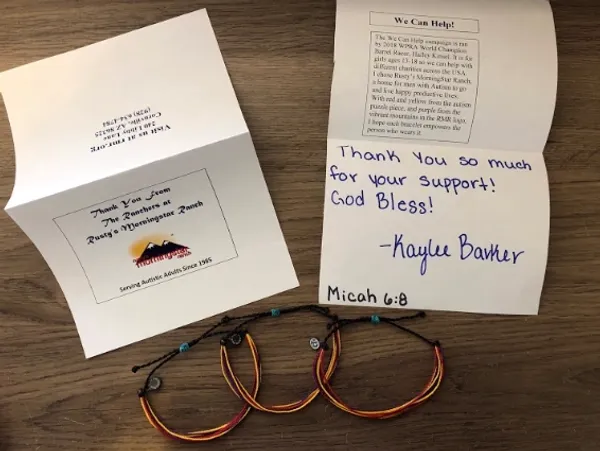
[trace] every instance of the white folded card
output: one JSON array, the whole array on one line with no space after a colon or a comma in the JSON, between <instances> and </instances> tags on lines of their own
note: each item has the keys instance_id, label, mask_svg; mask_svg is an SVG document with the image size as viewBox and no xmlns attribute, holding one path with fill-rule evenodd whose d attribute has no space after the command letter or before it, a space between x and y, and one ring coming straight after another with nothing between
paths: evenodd
<instances>
[{"instance_id":1,"label":"white folded card","mask_svg":"<svg viewBox=\"0 0 600 451\"><path fill-rule=\"evenodd\" d=\"M62 288L76 323L87 358L298 286L296 275L247 129L205 9L0 74L0 87L9 116L16 155L16 182L6 209L44 256Z\"/></svg>"},{"instance_id":2,"label":"white folded card","mask_svg":"<svg viewBox=\"0 0 600 451\"><path fill-rule=\"evenodd\" d=\"M556 39L551 8L546 0L511 0L500 2L485 0L380 0L374 1L338 0L332 93L328 140L327 173L319 300L324 303L511 314L535 314L538 310L547 260L549 229L549 191L543 151L552 121L556 97L557 69Z\"/></svg>"}]
</instances>

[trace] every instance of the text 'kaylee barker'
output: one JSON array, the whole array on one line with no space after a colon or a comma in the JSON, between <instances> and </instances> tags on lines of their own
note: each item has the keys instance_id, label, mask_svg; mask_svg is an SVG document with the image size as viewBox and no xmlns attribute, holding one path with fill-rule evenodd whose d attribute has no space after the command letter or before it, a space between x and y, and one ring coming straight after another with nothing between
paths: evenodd
<instances>
[{"instance_id":1,"label":"text 'kaylee barker'","mask_svg":"<svg viewBox=\"0 0 600 451\"><path fill-rule=\"evenodd\" d=\"M457 236L456 243L441 244L435 242L433 238L426 239L418 243L414 242L403 234L395 234L393 243L380 244L380 248L388 248L392 250L391 256L395 259L409 260L416 259L419 263L419 272L422 277L427 274L429 260L454 258L458 261L473 261L503 264L516 265L525 252L524 250L509 249L496 243L477 244L465 232Z\"/></svg>"}]
</instances>

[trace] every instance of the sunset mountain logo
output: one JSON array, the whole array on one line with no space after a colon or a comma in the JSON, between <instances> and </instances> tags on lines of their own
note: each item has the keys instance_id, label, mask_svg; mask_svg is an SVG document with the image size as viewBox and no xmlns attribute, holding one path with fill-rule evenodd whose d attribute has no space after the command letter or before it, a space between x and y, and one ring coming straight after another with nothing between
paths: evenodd
<instances>
[{"instance_id":1,"label":"sunset mountain logo","mask_svg":"<svg viewBox=\"0 0 600 451\"><path fill-rule=\"evenodd\" d=\"M137 267L147 266L160 261L166 260L170 260L174 258L183 258L191 255L190 249L186 246L181 245L168 240L164 240L161 245L153 242L148 242L144 250L138 258L134 259L134 262Z\"/></svg>"}]
</instances>

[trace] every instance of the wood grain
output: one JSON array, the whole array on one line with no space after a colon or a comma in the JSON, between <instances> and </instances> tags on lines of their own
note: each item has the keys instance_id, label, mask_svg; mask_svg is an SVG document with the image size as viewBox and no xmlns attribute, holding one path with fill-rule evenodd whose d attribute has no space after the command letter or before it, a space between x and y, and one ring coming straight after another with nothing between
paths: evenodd
<instances>
[{"instance_id":1,"label":"wood grain","mask_svg":"<svg viewBox=\"0 0 600 451\"><path fill-rule=\"evenodd\" d=\"M347 416L319 398L301 414L277 416L254 413L236 430L218 441L202 445L203 449L260 450L264 449L361 450L389 449L418 450L600 450L600 251L600 80L600 4L595 0L553 1L559 45L559 91L555 121L546 151L552 203L550 254L540 316L528 318L508 318L435 312L418 330L444 342L450 374L435 400L404 417L386 422L371 422ZM217 0L207 1L3 0L0 9L0 71L94 42L203 7L207 6L254 141L302 286L298 289L239 310L248 313L279 305L313 302L317 293L329 90L331 81L334 20L334 0ZM3 212L0 216L0 438L1 450L183 450L187 445L167 441L150 428L141 414L136 393L144 376L130 374L131 365L153 358L202 330L202 322L88 361L83 357L75 327L59 287L40 255L15 224ZM360 328L346 335L342 363L335 382L341 394L357 406L374 407L405 398L427 378L431 361L427 349L392 331ZM162 373L165 386L155 401L172 425L185 428L215 425L229 418L240 406L221 379L215 342L177 360ZM312 383L309 373L312 355L307 338L322 334L322 321L309 315L282 319L277 328L269 321L253 330L263 355L265 382L261 395L268 402L298 398ZM7 115L0 109L0 199L6 203L14 183L14 157ZM249 376L249 354L240 348L234 355L242 373ZM355 309L339 309L342 314L357 314Z\"/></svg>"}]
</instances>

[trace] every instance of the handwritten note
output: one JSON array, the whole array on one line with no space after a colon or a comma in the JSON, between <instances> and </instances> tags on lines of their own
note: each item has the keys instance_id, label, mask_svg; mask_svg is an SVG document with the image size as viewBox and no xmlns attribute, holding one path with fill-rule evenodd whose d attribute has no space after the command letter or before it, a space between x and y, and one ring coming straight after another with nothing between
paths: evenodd
<instances>
[{"instance_id":1,"label":"handwritten note","mask_svg":"<svg viewBox=\"0 0 600 451\"><path fill-rule=\"evenodd\" d=\"M543 150L553 118L557 77L556 41L551 8L545 0L508 0L504 2L391 0L337 0L333 79L329 123L319 299L321 303L508 314L537 314L547 261L549 230L549 193Z\"/></svg>"},{"instance_id":2,"label":"handwritten note","mask_svg":"<svg viewBox=\"0 0 600 451\"><path fill-rule=\"evenodd\" d=\"M516 161L487 158L483 161L486 167L478 168L479 160L474 157L461 155L454 158L427 154L421 151L412 152L404 157L408 160L404 169L399 155L386 147L385 152L361 151L350 145L340 145L339 149L342 160L347 158L382 163L379 167L365 167L352 172L345 172L333 163L329 168L329 178L351 186L331 190L330 201L334 206L362 208L373 204L375 212L395 212L408 215L434 215L436 211L435 204L443 211L447 203L443 196L467 196L471 193L486 193L491 196L496 193L498 188L492 173L501 184L503 171L533 171L532 165L523 159ZM454 243L441 243L430 237L425 243L414 243L402 233L396 233L391 241L379 246L390 250L393 259L418 259L420 276L426 275L429 259L455 259L462 261L471 259L484 262L516 264L525 251L511 250L497 243L481 245L472 242L466 233L460 233ZM445 168L450 167L445 177L440 176L440 171L427 171L428 167ZM521 183L525 186L531 179L524 173ZM459 168L474 168L464 172ZM413 166L420 166L415 172ZM397 175L412 173L416 175Z\"/></svg>"},{"instance_id":3,"label":"handwritten note","mask_svg":"<svg viewBox=\"0 0 600 451\"><path fill-rule=\"evenodd\" d=\"M545 167L541 155L524 156L519 153L415 146L413 151L383 143L353 142L330 140L328 147L327 185L325 204L324 247L321 272L321 299L328 303L380 304L388 306L493 312L535 311L543 277L537 269L545 263L547 248L548 210ZM534 301L524 305L523 296L529 296Z\"/></svg>"}]
</instances>

